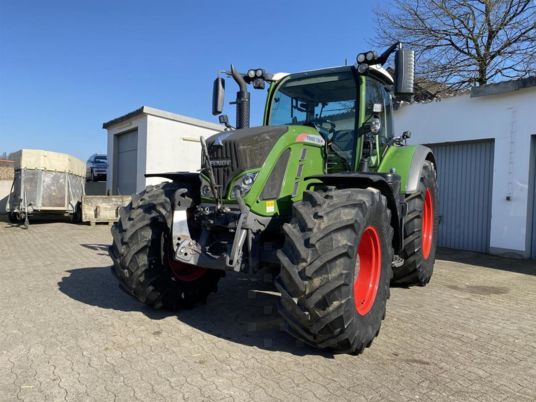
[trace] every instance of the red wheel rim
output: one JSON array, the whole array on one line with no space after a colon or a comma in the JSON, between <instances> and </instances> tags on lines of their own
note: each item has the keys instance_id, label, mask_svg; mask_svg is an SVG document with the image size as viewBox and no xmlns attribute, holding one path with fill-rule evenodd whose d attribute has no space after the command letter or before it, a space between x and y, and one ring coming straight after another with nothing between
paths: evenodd
<instances>
[{"instance_id":1,"label":"red wheel rim","mask_svg":"<svg viewBox=\"0 0 536 402\"><path fill-rule=\"evenodd\" d=\"M434 218L434 210L432 193L429 187L426 191L422 215L422 251L423 257L426 261L428 259L431 251L432 245L433 232Z\"/></svg>"},{"instance_id":2,"label":"red wheel rim","mask_svg":"<svg viewBox=\"0 0 536 402\"><path fill-rule=\"evenodd\" d=\"M199 279L206 273L206 269L201 267L196 266L187 264L167 258L166 257L166 262L173 275L173 277L177 280L185 282L191 282L195 281Z\"/></svg>"},{"instance_id":3,"label":"red wheel rim","mask_svg":"<svg viewBox=\"0 0 536 402\"><path fill-rule=\"evenodd\" d=\"M361 315L366 315L371 309L374 304L378 289L379 282L381 274L381 246L379 237L376 229L369 225L363 232L358 248L358 260L356 263L356 270L359 265L359 272L353 288L355 305L357 312Z\"/></svg>"}]
</instances>

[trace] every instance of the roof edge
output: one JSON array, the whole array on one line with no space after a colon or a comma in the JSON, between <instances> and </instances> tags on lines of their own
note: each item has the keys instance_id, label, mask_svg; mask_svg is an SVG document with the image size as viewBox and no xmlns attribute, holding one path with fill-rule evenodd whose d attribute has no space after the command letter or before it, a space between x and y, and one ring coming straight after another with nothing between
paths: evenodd
<instances>
[{"instance_id":1,"label":"roof edge","mask_svg":"<svg viewBox=\"0 0 536 402\"><path fill-rule=\"evenodd\" d=\"M218 124L199 119L173 113L147 106L142 106L140 108L104 123L103 122L102 129L107 129L112 126L131 119L139 115L149 115L158 117L200 127L210 128L216 130L224 131L224 127Z\"/></svg>"},{"instance_id":2,"label":"roof edge","mask_svg":"<svg viewBox=\"0 0 536 402\"><path fill-rule=\"evenodd\" d=\"M536 76L529 77L495 83L487 84L471 88L471 98L478 97L496 95L517 91L523 89L532 87L536 87Z\"/></svg>"}]
</instances>

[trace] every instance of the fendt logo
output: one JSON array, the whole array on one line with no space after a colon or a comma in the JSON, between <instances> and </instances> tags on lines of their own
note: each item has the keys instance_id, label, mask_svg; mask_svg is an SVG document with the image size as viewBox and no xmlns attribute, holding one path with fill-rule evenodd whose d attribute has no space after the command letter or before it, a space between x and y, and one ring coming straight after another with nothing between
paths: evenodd
<instances>
[{"instance_id":1,"label":"fendt logo","mask_svg":"<svg viewBox=\"0 0 536 402\"><path fill-rule=\"evenodd\" d=\"M214 167L223 167L230 166L231 164L231 160L229 159L224 159L220 160L212 160L210 161L210 165Z\"/></svg>"},{"instance_id":2,"label":"fendt logo","mask_svg":"<svg viewBox=\"0 0 536 402\"><path fill-rule=\"evenodd\" d=\"M325 141L321 136L312 134L304 133L302 133L297 136L296 141L299 142L304 142L319 146L323 146L325 145Z\"/></svg>"}]
</instances>

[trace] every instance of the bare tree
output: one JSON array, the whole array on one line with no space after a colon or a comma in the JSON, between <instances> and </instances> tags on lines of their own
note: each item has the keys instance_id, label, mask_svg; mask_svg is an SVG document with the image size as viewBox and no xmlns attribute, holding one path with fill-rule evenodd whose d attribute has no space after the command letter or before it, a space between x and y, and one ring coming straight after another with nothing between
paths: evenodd
<instances>
[{"instance_id":1,"label":"bare tree","mask_svg":"<svg viewBox=\"0 0 536 402\"><path fill-rule=\"evenodd\" d=\"M376 45L387 46L396 41L402 41L416 51L416 73L423 79L443 84L436 88L456 90L506 79L525 77L536 73L536 0L393 0L393 7L375 9L379 30L374 41Z\"/></svg>"}]
</instances>

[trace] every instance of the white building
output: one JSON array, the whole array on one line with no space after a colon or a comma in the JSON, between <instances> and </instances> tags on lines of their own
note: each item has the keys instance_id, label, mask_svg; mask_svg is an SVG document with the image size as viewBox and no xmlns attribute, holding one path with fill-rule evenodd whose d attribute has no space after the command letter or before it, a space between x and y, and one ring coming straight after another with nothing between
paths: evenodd
<instances>
[{"instance_id":1,"label":"white building","mask_svg":"<svg viewBox=\"0 0 536 402\"><path fill-rule=\"evenodd\" d=\"M522 257L536 257L536 77L473 88L471 93L427 103L419 103L403 106L395 112L397 131L409 130L413 133L410 143L430 144L436 154L440 190L440 225L439 242L441 246Z\"/></svg>"},{"instance_id":2,"label":"white building","mask_svg":"<svg viewBox=\"0 0 536 402\"><path fill-rule=\"evenodd\" d=\"M200 159L201 153L200 136L207 137L224 129L224 126L180 115L144 106L132 112L102 124L108 135L107 153L108 157L107 192L114 194L129 194L141 192L148 184L156 184L166 179L159 178L145 178L144 174L184 171L195 171L200 169Z\"/></svg>"}]
</instances>

